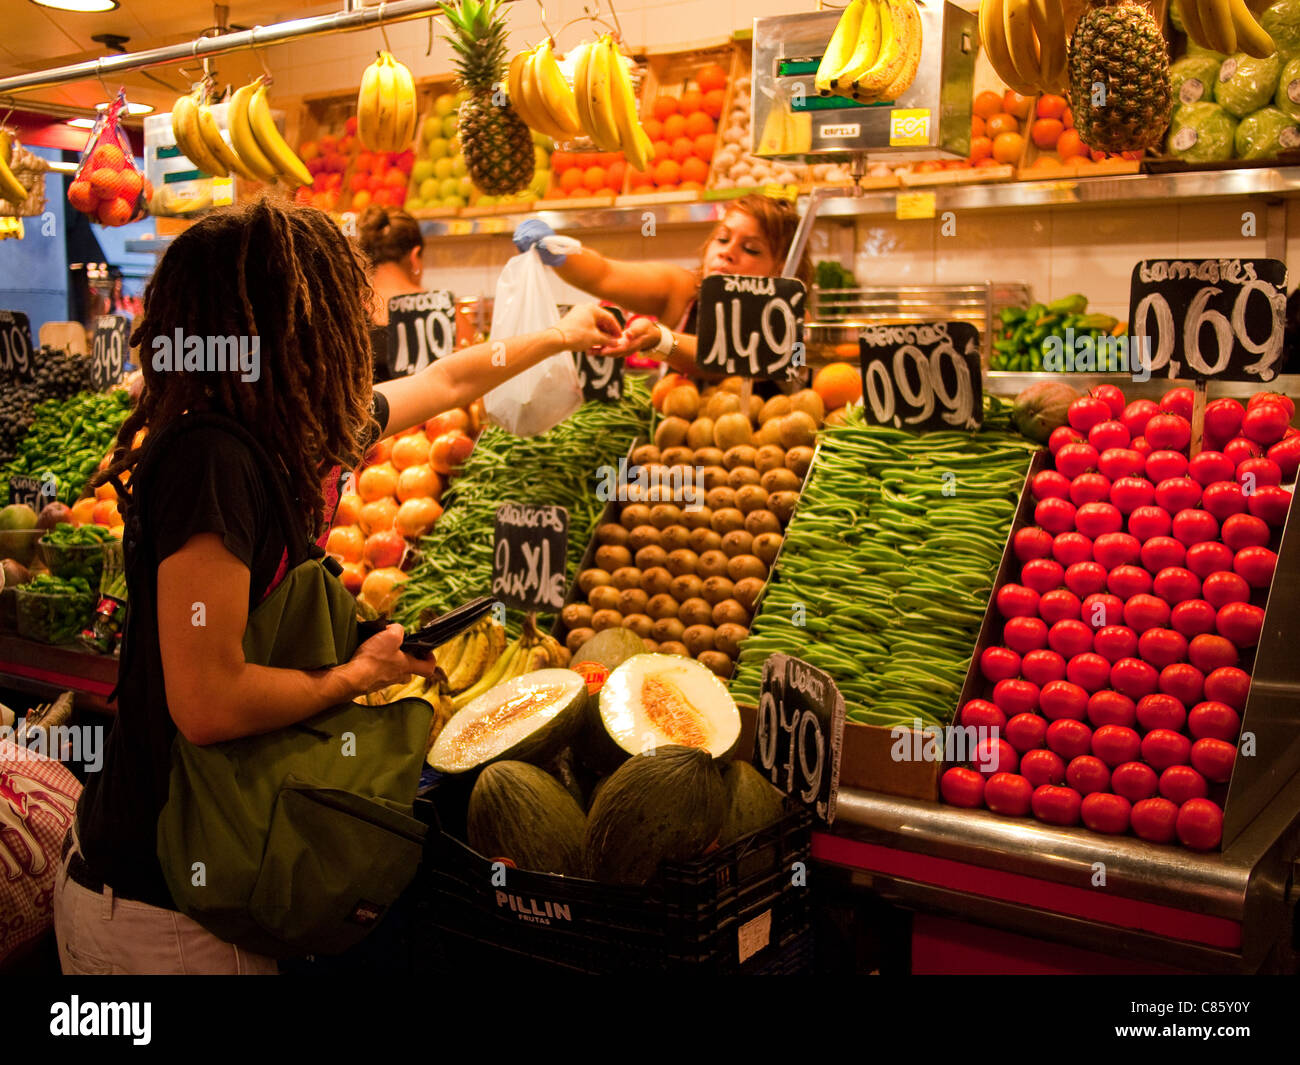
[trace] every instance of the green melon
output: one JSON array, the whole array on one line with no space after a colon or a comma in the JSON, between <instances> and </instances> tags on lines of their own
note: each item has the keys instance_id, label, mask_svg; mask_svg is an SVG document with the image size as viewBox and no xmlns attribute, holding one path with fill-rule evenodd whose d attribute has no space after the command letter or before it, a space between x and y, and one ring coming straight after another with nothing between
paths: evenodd
<instances>
[{"instance_id":1,"label":"green melon","mask_svg":"<svg viewBox=\"0 0 1300 1065\"><path fill-rule=\"evenodd\" d=\"M630 758L604 781L589 813L584 842L587 875L598 881L621 884L642 884L650 879L663 861L688 861L700 857L719 837L727 807L727 794L720 774L708 752L687 746L663 746Z\"/></svg>"},{"instance_id":2,"label":"green melon","mask_svg":"<svg viewBox=\"0 0 1300 1065\"><path fill-rule=\"evenodd\" d=\"M1046 443L1054 429L1067 424L1067 408L1080 395L1072 388L1058 380L1033 383L1015 397L1012 415L1013 422L1024 436L1039 443Z\"/></svg>"},{"instance_id":3,"label":"green melon","mask_svg":"<svg viewBox=\"0 0 1300 1065\"><path fill-rule=\"evenodd\" d=\"M586 820L580 806L558 781L542 770L526 763L506 760L493 763L481 772L471 794L468 808L467 831L469 844L481 855L490 859L508 859L519 869L570 876L581 876L583 847Z\"/></svg>"},{"instance_id":4,"label":"green melon","mask_svg":"<svg viewBox=\"0 0 1300 1065\"><path fill-rule=\"evenodd\" d=\"M724 772L723 778L727 793L727 807L719 839L720 845L725 846L775 823L784 815L784 800L782 794L748 762L734 760Z\"/></svg>"},{"instance_id":5,"label":"green melon","mask_svg":"<svg viewBox=\"0 0 1300 1065\"><path fill-rule=\"evenodd\" d=\"M633 656L645 653L646 649L644 640L629 629L620 627L612 627L601 631L583 643L573 655L571 661L574 668L584 662L596 662L611 671Z\"/></svg>"}]
</instances>

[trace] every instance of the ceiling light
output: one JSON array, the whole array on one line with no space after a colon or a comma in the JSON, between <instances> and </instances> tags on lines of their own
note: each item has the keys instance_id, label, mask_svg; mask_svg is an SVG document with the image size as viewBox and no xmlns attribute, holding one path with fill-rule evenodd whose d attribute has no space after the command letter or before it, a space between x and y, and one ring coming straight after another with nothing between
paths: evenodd
<instances>
[{"instance_id":1,"label":"ceiling light","mask_svg":"<svg viewBox=\"0 0 1300 1065\"><path fill-rule=\"evenodd\" d=\"M72 128L89 130L94 128L95 120L87 118L75 118L67 120L66 124Z\"/></svg>"},{"instance_id":2,"label":"ceiling light","mask_svg":"<svg viewBox=\"0 0 1300 1065\"><path fill-rule=\"evenodd\" d=\"M110 11L119 8L119 0L30 0L40 6L66 11L82 13L93 13Z\"/></svg>"}]
</instances>

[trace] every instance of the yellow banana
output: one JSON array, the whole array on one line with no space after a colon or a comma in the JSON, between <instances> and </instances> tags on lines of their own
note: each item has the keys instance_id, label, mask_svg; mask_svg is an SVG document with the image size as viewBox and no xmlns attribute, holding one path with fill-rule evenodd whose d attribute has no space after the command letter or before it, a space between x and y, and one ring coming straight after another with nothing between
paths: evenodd
<instances>
[{"instance_id":1,"label":"yellow banana","mask_svg":"<svg viewBox=\"0 0 1300 1065\"><path fill-rule=\"evenodd\" d=\"M377 142L381 151L391 151L395 135L396 109L395 76L390 55L384 51L380 57L377 128Z\"/></svg>"},{"instance_id":2,"label":"yellow banana","mask_svg":"<svg viewBox=\"0 0 1300 1065\"><path fill-rule=\"evenodd\" d=\"M434 649L435 662L446 677L450 677L459 662L465 651L468 640L467 634L463 632L452 639Z\"/></svg>"},{"instance_id":3,"label":"yellow banana","mask_svg":"<svg viewBox=\"0 0 1300 1065\"><path fill-rule=\"evenodd\" d=\"M895 101L907 91L915 80L922 52L923 42L921 17L914 0L901 0L901 6L906 24L904 58L902 66L893 81L882 91L881 100Z\"/></svg>"},{"instance_id":4,"label":"yellow banana","mask_svg":"<svg viewBox=\"0 0 1300 1065\"><path fill-rule=\"evenodd\" d=\"M1004 30L1010 56L1021 81L1034 86L1041 76L1038 42L1034 36L1030 0L1004 0L1002 11Z\"/></svg>"},{"instance_id":5,"label":"yellow banana","mask_svg":"<svg viewBox=\"0 0 1300 1065\"><path fill-rule=\"evenodd\" d=\"M590 103L586 93L587 70L590 60L591 52L594 46L594 42L582 42L573 51L573 60L574 76L573 83L576 109L582 131L590 137L595 126L591 116Z\"/></svg>"},{"instance_id":6,"label":"yellow banana","mask_svg":"<svg viewBox=\"0 0 1300 1065\"><path fill-rule=\"evenodd\" d=\"M616 47L611 40L609 45L612 74L613 109L619 138L624 156L636 170L644 172L653 160L653 146L643 131L637 114L635 98L629 76Z\"/></svg>"},{"instance_id":7,"label":"yellow banana","mask_svg":"<svg viewBox=\"0 0 1300 1065\"><path fill-rule=\"evenodd\" d=\"M555 140L566 140L570 136L553 119L542 97L536 66L540 53L540 46L530 52L524 62L520 83L522 98L528 111L533 115L535 122L534 128Z\"/></svg>"},{"instance_id":8,"label":"yellow banana","mask_svg":"<svg viewBox=\"0 0 1300 1065\"><path fill-rule=\"evenodd\" d=\"M869 6L865 0L853 0L842 12L820 62L814 78L815 89L822 95L831 95L831 80L847 66L857 47L864 6Z\"/></svg>"},{"instance_id":9,"label":"yellow banana","mask_svg":"<svg viewBox=\"0 0 1300 1065\"><path fill-rule=\"evenodd\" d=\"M198 129L201 139L211 152L226 168L228 172L232 172L248 180L257 180L257 176L244 165L237 154L224 139L210 108L205 104L198 107L197 116Z\"/></svg>"},{"instance_id":10,"label":"yellow banana","mask_svg":"<svg viewBox=\"0 0 1300 1065\"><path fill-rule=\"evenodd\" d=\"M508 677L510 672L522 650L521 640L516 640L497 656L493 663L474 685L452 698L453 708L458 710Z\"/></svg>"},{"instance_id":11,"label":"yellow banana","mask_svg":"<svg viewBox=\"0 0 1300 1065\"><path fill-rule=\"evenodd\" d=\"M378 136L379 94L379 73L383 63L383 54L365 68L358 93L357 114L357 135L363 147L372 152L382 150Z\"/></svg>"},{"instance_id":12,"label":"yellow banana","mask_svg":"<svg viewBox=\"0 0 1300 1065\"><path fill-rule=\"evenodd\" d=\"M390 63L393 73L395 101L395 116L391 151L398 152L406 150L411 144L415 136L417 97L413 78L410 69L390 55Z\"/></svg>"},{"instance_id":13,"label":"yellow banana","mask_svg":"<svg viewBox=\"0 0 1300 1065\"><path fill-rule=\"evenodd\" d=\"M908 20L901 0L883 0L881 8L882 38L880 51L875 64L853 81L853 93L856 98L870 102L881 99L884 89L894 82L904 63L906 56Z\"/></svg>"},{"instance_id":14,"label":"yellow banana","mask_svg":"<svg viewBox=\"0 0 1300 1065\"><path fill-rule=\"evenodd\" d=\"M1201 21L1199 2L1195 0L1181 0L1180 7L1183 22L1187 36L1194 43L1203 48L1211 48L1209 40Z\"/></svg>"},{"instance_id":15,"label":"yellow banana","mask_svg":"<svg viewBox=\"0 0 1300 1065\"><path fill-rule=\"evenodd\" d=\"M488 653L490 661L495 661L504 651L506 647L506 632L504 627L489 617L484 619L483 627L488 639Z\"/></svg>"},{"instance_id":16,"label":"yellow banana","mask_svg":"<svg viewBox=\"0 0 1300 1065\"><path fill-rule=\"evenodd\" d=\"M1229 0L1229 13L1235 28L1237 49L1256 59L1267 58L1275 54L1277 50L1273 39L1258 22L1243 0Z\"/></svg>"},{"instance_id":17,"label":"yellow banana","mask_svg":"<svg viewBox=\"0 0 1300 1065\"><path fill-rule=\"evenodd\" d=\"M281 178L291 185L312 185L312 176L305 166L284 140L275 125L266 96L265 84L258 86L249 104L248 114L259 146L272 162Z\"/></svg>"},{"instance_id":18,"label":"yellow banana","mask_svg":"<svg viewBox=\"0 0 1300 1065\"><path fill-rule=\"evenodd\" d=\"M249 113L249 108L253 95L261 83L256 80L238 89L232 97L228 114L232 145L243 163L258 179L268 184L276 181L278 176L275 166L258 144Z\"/></svg>"},{"instance_id":19,"label":"yellow banana","mask_svg":"<svg viewBox=\"0 0 1300 1065\"><path fill-rule=\"evenodd\" d=\"M486 634L480 630L475 630L471 634L464 656L448 679L448 688L453 691L460 691L473 685L480 677L488 665L487 653L488 649L488 639Z\"/></svg>"},{"instance_id":20,"label":"yellow banana","mask_svg":"<svg viewBox=\"0 0 1300 1065\"><path fill-rule=\"evenodd\" d=\"M198 105L193 95L186 95L176 99L172 113L172 127L176 142L182 153L201 171L212 176L227 177L229 172L225 165L209 150L200 133L198 123Z\"/></svg>"},{"instance_id":21,"label":"yellow banana","mask_svg":"<svg viewBox=\"0 0 1300 1065\"><path fill-rule=\"evenodd\" d=\"M0 198L9 202L16 207L25 202L29 195L28 191L18 180L10 168L14 144L11 134L7 131L0 130Z\"/></svg>"},{"instance_id":22,"label":"yellow banana","mask_svg":"<svg viewBox=\"0 0 1300 1065\"><path fill-rule=\"evenodd\" d=\"M1003 12L1004 0L981 0L979 16L981 42L995 72L1008 87L1023 95L1032 95L1035 91L1035 86L1021 78L1010 56L1004 27Z\"/></svg>"},{"instance_id":23,"label":"yellow banana","mask_svg":"<svg viewBox=\"0 0 1300 1065\"><path fill-rule=\"evenodd\" d=\"M550 38L544 41L532 62L536 91L544 108L555 126L564 131L568 138L582 133L574 94L564 79L554 55Z\"/></svg>"},{"instance_id":24,"label":"yellow banana","mask_svg":"<svg viewBox=\"0 0 1300 1065\"><path fill-rule=\"evenodd\" d=\"M882 43L883 23L887 17L885 13L884 0L865 0L860 17L856 46L846 64L830 78L829 88L833 91L847 91L855 80L872 68L879 57Z\"/></svg>"},{"instance_id":25,"label":"yellow banana","mask_svg":"<svg viewBox=\"0 0 1300 1065\"><path fill-rule=\"evenodd\" d=\"M523 74L532 50L523 50L515 55L511 61L507 76L507 91L511 105L519 116L530 128L537 129L537 117L530 111L524 98L523 83Z\"/></svg>"},{"instance_id":26,"label":"yellow banana","mask_svg":"<svg viewBox=\"0 0 1300 1065\"><path fill-rule=\"evenodd\" d=\"M1201 0L1200 17L1203 28L1209 36L1210 46L1213 50L1226 54L1232 54L1237 50L1236 29L1231 16L1229 0Z\"/></svg>"},{"instance_id":27,"label":"yellow banana","mask_svg":"<svg viewBox=\"0 0 1300 1065\"><path fill-rule=\"evenodd\" d=\"M1045 91L1056 92L1062 87L1066 69L1067 51L1064 27L1064 14L1060 0L1030 0L1031 22L1039 44L1040 76L1038 83Z\"/></svg>"},{"instance_id":28,"label":"yellow banana","mask_svg":"<svg viewBox=\"0 0 1300 1065\"><path fill-rule=\"evenodd\" d=\"M591 50L587 71L587 89L593 126L590 132L598 148L603 151L619 151L618 131L614 121L611 94L609 44L610 34L604 34Z\"/></svg>"}]
</instances>

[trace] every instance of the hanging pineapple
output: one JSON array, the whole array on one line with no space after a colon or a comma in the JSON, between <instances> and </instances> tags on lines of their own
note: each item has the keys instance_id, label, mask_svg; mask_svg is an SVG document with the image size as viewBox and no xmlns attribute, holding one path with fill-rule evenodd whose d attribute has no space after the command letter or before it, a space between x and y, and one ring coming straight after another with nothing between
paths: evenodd
<instances>
[{"instance_id":1,"label":"hanging pineapple","mask_svg":"<svg viewBox=\"0 0 1300 1065\"><path fill-rule=\"evenodd\" d=\"M1171 97L1168 55L1165 39L1147 7L1132 0L1103 0L1080 16L1070 41L1069 56L1070 103L1081 140L1091 149L1115 153L1158 146L1170 119Z\"/></svg>"},{"instance_id":2,"label":"hanging pineapple","mask_svg":"<svg viewBox=\"0 0 1300 1065\"><path fill-rule=\"evenodd\" d=\"M527 189L534 175L535 155L530 130L512 107L501 84L504 78L506 47L504 18L496 15L503 0L457 0L440 4L455 34L444 37L456 53L460 84L470 97L460 105L458 133L468 173L474 185L484 193L495 196L509 195Z\"/></svg>"}]
</instances>

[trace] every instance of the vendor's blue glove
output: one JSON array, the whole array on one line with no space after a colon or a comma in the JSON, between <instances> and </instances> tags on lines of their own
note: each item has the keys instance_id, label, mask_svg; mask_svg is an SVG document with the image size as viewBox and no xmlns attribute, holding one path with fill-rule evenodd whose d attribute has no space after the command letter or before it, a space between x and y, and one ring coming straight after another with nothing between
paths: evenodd
<instances>
[{"instance_id":1,"label":"vendor's blue glove","mask_svg":"<svg viewBox=\"0 0 1300 1065\"><path fill-rule=\"evenodd\" d=\"M547 266L556 267L564 263L567 257L563 254L550 252L539 245L542 240L555 235L553 228L539 219L528 219L520 224L514 232L512 239L517 249L522 253L533 247L537 247L541 259Z\"/></svg>"}]
</instances>

